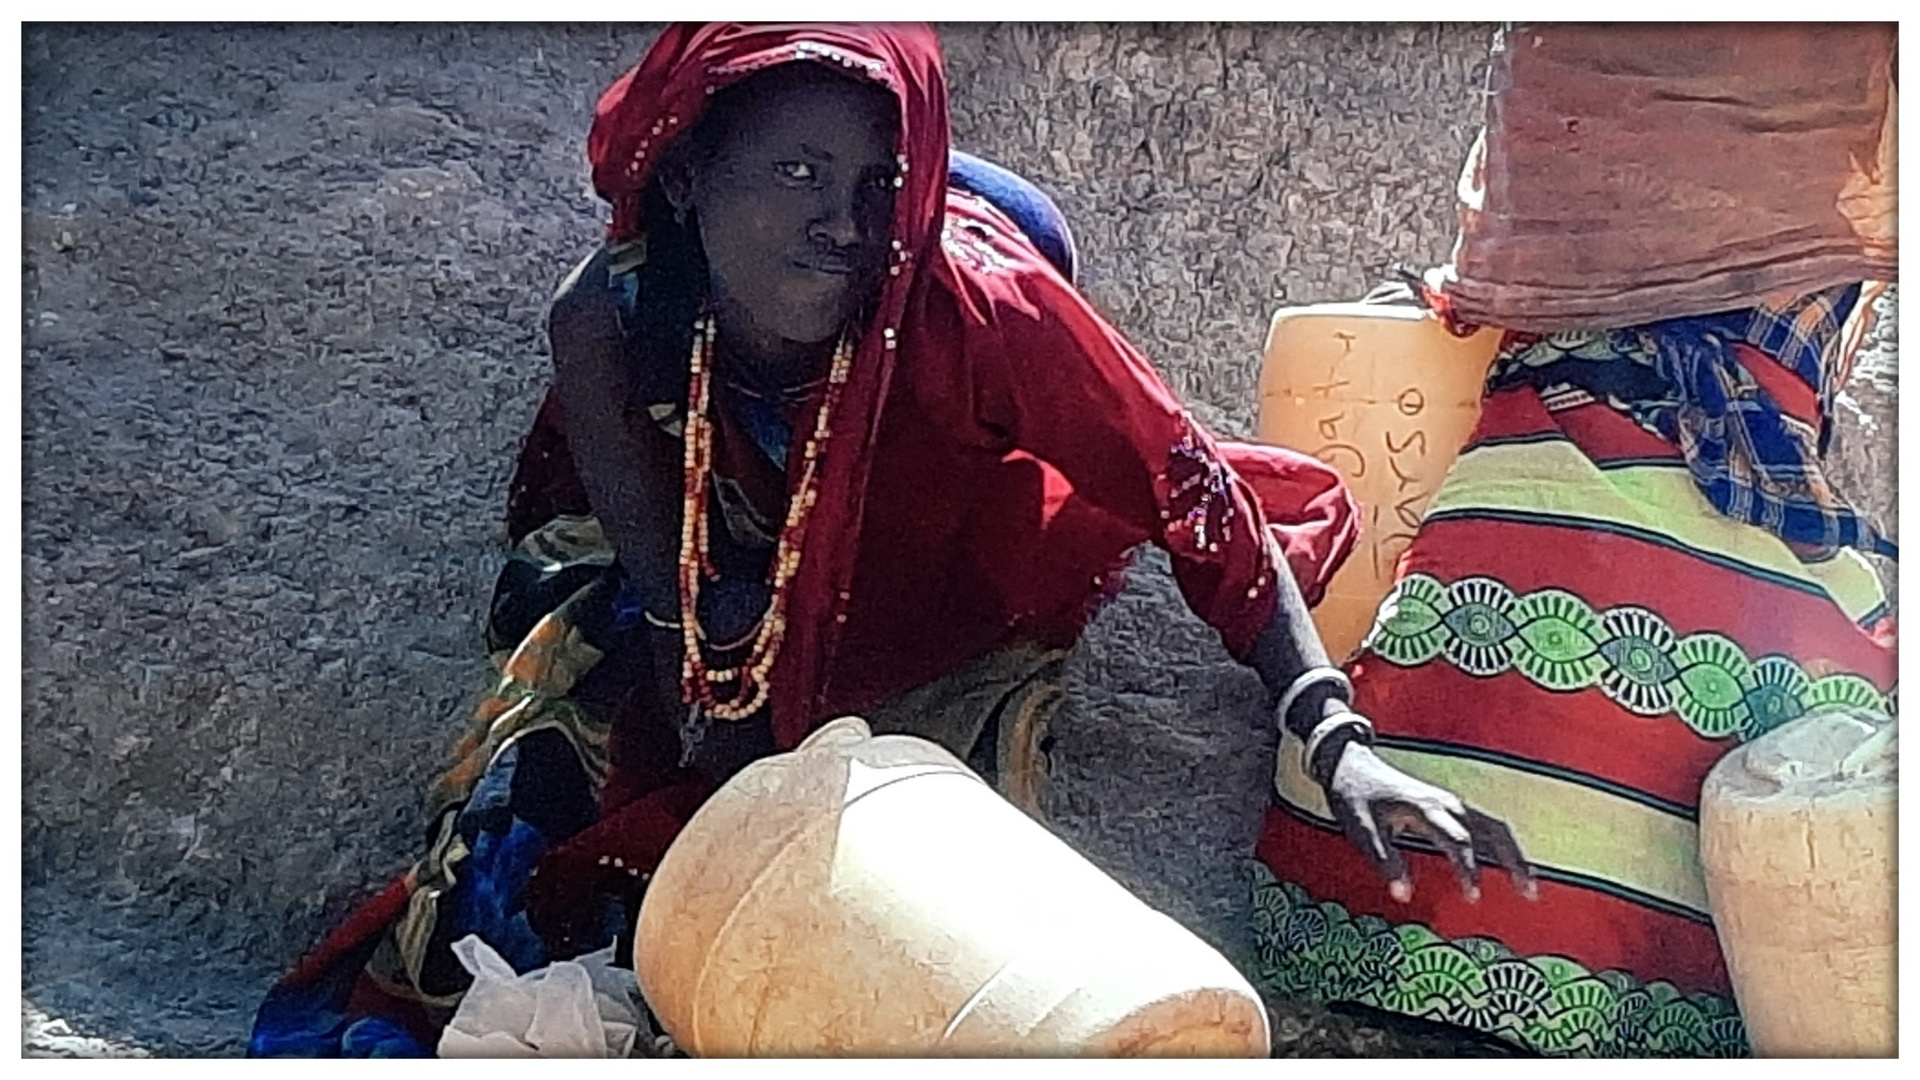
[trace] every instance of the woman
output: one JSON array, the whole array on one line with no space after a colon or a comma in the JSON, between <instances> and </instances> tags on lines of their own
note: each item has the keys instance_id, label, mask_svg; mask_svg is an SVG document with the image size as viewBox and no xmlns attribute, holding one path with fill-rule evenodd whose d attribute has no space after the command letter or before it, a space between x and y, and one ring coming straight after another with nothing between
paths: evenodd
<instances>
[{"instance_id":1,"label":"woman","mask_svg":"<svg viewBox=\"0 0 1920 1080\"><path fill-rule=\"evenodd\" d=\"M1897 553L1834 494L1819 460L1858 332L1862 287L1854 285L1695 318L1547 336L1507 332L1492 368L1478 426L1436 495L1369 636L1350 665L1358 707L1375 720L1387 759L1504 815L1536 864L1541 902L1521 905L1495 890L1476 906L1429 886L1411 904L1397 903L1343 843L1305 778L1284 774L1260 852L1275 874L1258 889L1263 981L1275 990L1465 1026L1553 1055L1742 1054L1747 1046L1707 902L1695 828L1701 781L1728 748L1825 703L1886 710L1895 674L1891 623L1878 579L1857 552ZM1444 859L1415 853L1409 864L1417 886L1445 873ZM1426 297L1444 315L1445 293Z\"/></svg>"},{"instance_id":2,"label":"woman","mask_svg":"<svg viewBox=\"0 0 1920 1080\"><path fill-rule=\"evenodd\" d=\"M700 801L738 768L843 713L942 742L1031 809L1043 775L1036 746L1062 658L1134 544L1166 546L1186 599L1273 690L1283 723L1314 748L1312 769L1371 858L1388 863L1394 829L1425 836L1451 853L1466 889L1485 860L1526 872L1502 825L1379 761L1304 612L1353 540L1352 508L1332 471L1298 454L1215 441L1180 408L1146 361L1082 299L1007 213L949 178L946 93L937 41L927 27L672 26L600 102L588 143L595 184L613 208L608 244L568 277L549 317L556 378L515 471L508 517L519 560L504 573L489 627L504 673L434 797L442 808L428 856L271 994L256 1026L255 1053L412 1052L429 1045L467 982L446 945L477 932L521 970L600 947L629 930L643 880Z\"/></svg>"}]
</instances>

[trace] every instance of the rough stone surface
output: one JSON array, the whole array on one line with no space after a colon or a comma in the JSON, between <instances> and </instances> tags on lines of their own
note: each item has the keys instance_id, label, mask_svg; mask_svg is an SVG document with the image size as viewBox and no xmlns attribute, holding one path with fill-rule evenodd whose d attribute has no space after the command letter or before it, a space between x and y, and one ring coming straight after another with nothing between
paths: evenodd
<instances>
[{"instance_id":1,"label":"rough stone surface","mask_svg":"<svg viewBox=\"0 0 1920 1080\"><path fill-rule=\"evenodd\" d=\"M1087 254L1082 287L1155 363L1197 415L1223 433L1248 437L1256 427L1258 371L1269 320L1277 306L1359 298L1398 262L1422 267L1444 259L1453 241L1455 180L1478 125L1478 97L1491 30L1481 26L1009 25L951 27L943 32L955 85L952 110L957 144L1015 167L1056 197Z\"/></svg>"},{"instance_id":2,"label":"rough stone surface","mask_svg":"<svg viewBox=\"0 0 1920 1080\"><path fill-rule=\"evenodd\" d=\"M319 934L417 852L422 793L484 680L478 617L502 555L501 507L510 460L546 380L543 304L555 281L599 236L581 148L594 99L652 40L650 27L35 27L23 33L25 538L24 973L29 1053L235 1054L260 994ZM1487 30L1476 27L962 26L947 29L957 143L1027 173L1061 201L1083 247L1086 289L1208 423L1231 435L1252 432L1260 344L1275 306L1357 297L1393 264L1439 260L1452 239L1452 181L1472 133ZM1245 890L1235 878L1265 804L1272 743L1252 680L1182 606L1158 554L1149 552L1075 654L1049 803L1063 833L1124 881L1234 955L1246 948ZM1846 476L1892 528L1893 337L1850 389L1838 445ZM1274 1003L1280 1054L1466 1053L1473 1047L1292 1003Z\"/></svg>"},{"instance_id":3,"label":"rough stone surface","mask_svg":"<svg viewBox=\"0 0 1920 1080\"><path fill-rule=\"evenodd\" d=\"M1847 384L1836 396L1834 432L1828 453L1834 480L1884 535L1898 539L1898 501L1897 496L1898 286L1891 286L1874 302L1876 316ZM1891 597L1897 592L1897 564L1891 560L1869 556Z\"/></svg>"}]
</instances>

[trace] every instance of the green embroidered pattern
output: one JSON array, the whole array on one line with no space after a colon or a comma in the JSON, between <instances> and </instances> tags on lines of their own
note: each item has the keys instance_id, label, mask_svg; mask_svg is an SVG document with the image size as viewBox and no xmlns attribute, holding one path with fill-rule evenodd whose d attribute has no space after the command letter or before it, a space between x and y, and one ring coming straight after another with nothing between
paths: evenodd
<instances>
[{"instance_id":1,"label":"green embroidered pattern","mask_svg":"<svg viewBox=\"0 0 1920 1080\"><path fill-rule=\"evenodd\" d=\"M1565 957L1522 957L1491 938L1445 939L1416 923L1394 925L1374 916L1352 917L1336 902L1315 904L1301 887L1276 880L1264 864L1250 860L1245 871L1252 890L1256 950L1254 982L1268 996L1352 1002L1486 1031L1542 1054L1558 1056L1745 1056L1749 1053L1744 1028L1733 1001L1710 994L1686 994L1663 980L1646 985L1617 969L1593 973Z\"/></svg>"},{"instance_id":2,"label":"green embroidered pattern","mask_svg":"<svg viewBox=\"0 0 1920 1080\"><path fill-rule=\"evenodd\" d=\"M1860 676L1840 673L1813 680L1793 659L1775 655L1753 660L1732 639L1709 631L1679 638L1661 617L1646 608L1623 606L1599 613L1578 597L1560 589L1545 589L1519 596L1494 578L1467 577L1446 586L1430 575L1414 574L1402 579L1390 593L1363 647L1402 667L1415 667L1441 657L1472 676L1489 677L1513 668L1549 691L1569 692L1595 686L1626 710L1650 718L1673 713L1702 737L1751 739L1820 705L1842 704L1891 713L1893 701Z\"/></svg>"}]
</instances>

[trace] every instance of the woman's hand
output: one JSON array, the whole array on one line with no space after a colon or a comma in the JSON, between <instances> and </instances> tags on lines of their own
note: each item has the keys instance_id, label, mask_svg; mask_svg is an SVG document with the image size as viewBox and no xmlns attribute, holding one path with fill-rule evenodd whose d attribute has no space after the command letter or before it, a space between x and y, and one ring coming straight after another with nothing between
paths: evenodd
<instances>
[{"instance_id":1,"label":"woman's hand","mask_svg":"<svg viewBox=\"0 0 1920 1080\"><path fill-rule=\"evenodd\" d=\"M1390 895L1403 904L1412 898L1413 886L1405 861L1392 842L1399 835L1419 836L1445 853L1453 864L1462 890L1469 902L1478 902L1481 865L1492 864L1505 868L1518 892L1530 900L1538 898L1533 875L1506 823L1467 806L1456 795L1391 767L1366 744L1350 740L1344 747L1324 789L1330 809L1351 842L1362 851L1389 882Z\"/></svg>"}]
</instances>

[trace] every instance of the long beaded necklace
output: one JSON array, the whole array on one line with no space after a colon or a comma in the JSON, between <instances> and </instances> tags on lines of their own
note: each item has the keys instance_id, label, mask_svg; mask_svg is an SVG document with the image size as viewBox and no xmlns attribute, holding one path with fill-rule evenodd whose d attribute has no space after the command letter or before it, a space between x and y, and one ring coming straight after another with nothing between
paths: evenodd
<instances>
[{"instance_id":1,"label":"long beaded necklace","mask_svg":"<svg viewBox=\"0 0 1920 1080\"><path fill-rule=\"evenodd\" d=\"M770 673L785 635L788 588L798 569L807 522L818 495L818 462L828 440L830 417L846 381L856 349L852 333L843 331L831 359L825 394L804 447L799 481L794 490L772 560L769 601L747 655L737 666L709 669L702 647L696 607L702 581L718 579L710 556L707 504L713 455L713 425L708 415L716 326L712 313L704 313L695 323L690 365L689 403L684 430L683 513L678 571L683 642L682 699L716 719L741 720L755 713L768 699ZM734 692L723 699L716 687L735 682Z\"/></svg>"}]
</instances>

